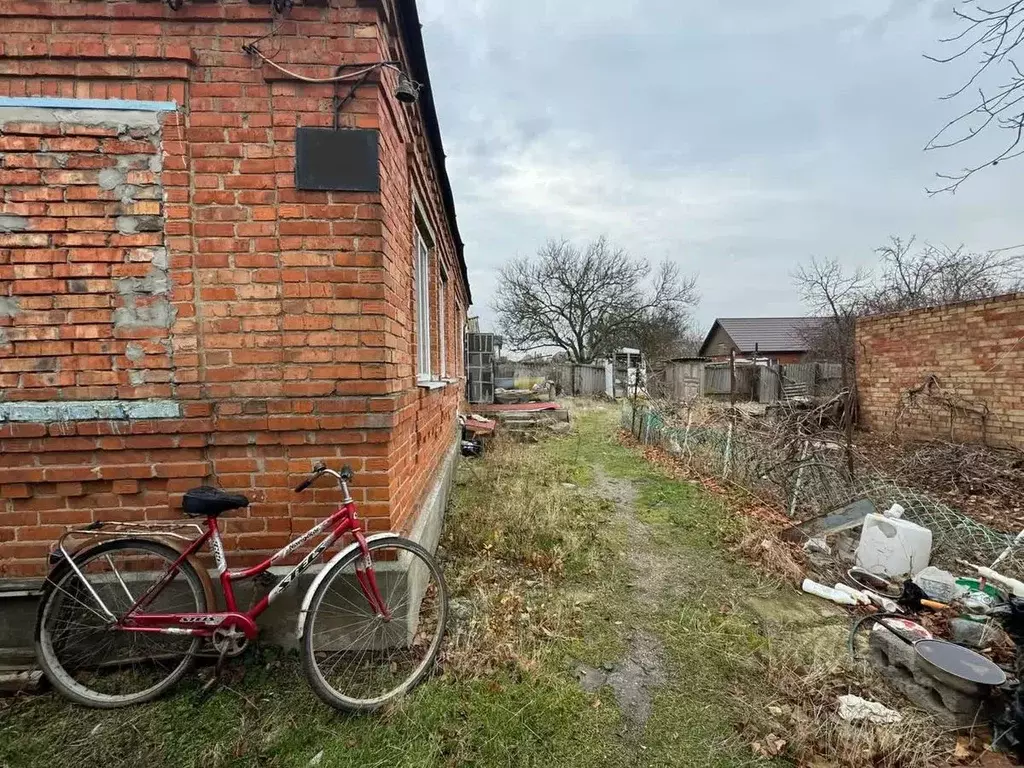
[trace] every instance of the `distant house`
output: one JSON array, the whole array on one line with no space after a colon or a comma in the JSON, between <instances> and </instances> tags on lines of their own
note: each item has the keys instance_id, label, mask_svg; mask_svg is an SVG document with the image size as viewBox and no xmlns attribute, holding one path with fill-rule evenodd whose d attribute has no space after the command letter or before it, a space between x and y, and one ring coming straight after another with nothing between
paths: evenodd
<instances>
[{"instance_id":1,"label":"distant house","mask_svg":"<svg viewBox=\"0 0 1024 768\"><path fill-rule=\"evenodd\" d=\"M749 357L755 355L783 364L801 362L810 349L810 342L825 319L818 317L783 317L779 318L717 318L713 324L698 352L699 357L721 360L728 359L733 350L737 356Z\"/></svg>"}]
</instances>

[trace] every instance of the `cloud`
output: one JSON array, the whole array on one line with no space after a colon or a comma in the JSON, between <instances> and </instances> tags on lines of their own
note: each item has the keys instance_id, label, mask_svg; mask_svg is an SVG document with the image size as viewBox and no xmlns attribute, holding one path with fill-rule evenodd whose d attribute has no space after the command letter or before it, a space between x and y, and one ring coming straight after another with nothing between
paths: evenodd
<instances>
[{"instance_id":1,"label":"cloud","mask_svg":"<svg viewBox=\"0 0 1024 768\"><path fill-rule=\"evenodd\" d=\"M739 0L727 5L675 0L592 0L586 4L536 0L419 0L427 52L477 309L488 324L496 271L506 259L532 253L549 238L589 239L601 235L654 260L671 257L686 271L698 273L703 302L696 316L706 325L717 315L795 314L803 311L788 276L794 266L811 255L834 256L852 265L871 262L873 249L895 233L992 249L1024 240L1017 223L1012 167L983 174L954 197L929 197L924 190L935 172L968 163L967 153L922 153L927 138L952 115L952 106L937 99L956 85L965 70L926 61L922 55L954 27L948 7L933 0L853 0L841 4L794 0Z\"/></svg>"}]
</instances>

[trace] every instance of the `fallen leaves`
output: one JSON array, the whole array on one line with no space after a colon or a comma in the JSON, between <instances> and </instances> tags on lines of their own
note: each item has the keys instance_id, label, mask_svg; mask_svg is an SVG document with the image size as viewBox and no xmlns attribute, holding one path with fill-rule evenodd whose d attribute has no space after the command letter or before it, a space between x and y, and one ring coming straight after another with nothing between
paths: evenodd
<instances>
[{"instance_id":1,"label":"fallen leaves","mask_svg":"<svg viewBox=\"0 0 1024 768\"><path fill-rule=\"evenodd\" d=\"M777 757L783 754L787 745L787 741L774 733L769 733L764 739L752 742L751 746L755 754L769 758Z\"/></svg>"}]
</instances>

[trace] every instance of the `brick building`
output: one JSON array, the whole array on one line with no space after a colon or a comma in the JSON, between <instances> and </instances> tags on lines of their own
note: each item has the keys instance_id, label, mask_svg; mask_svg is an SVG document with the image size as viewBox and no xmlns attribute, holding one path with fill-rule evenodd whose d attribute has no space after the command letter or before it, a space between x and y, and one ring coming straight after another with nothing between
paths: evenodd
<instances>
[{"instance_id":1,"label":"brick building","mask_svg":"<svg viewBox=\"0 0 1024 768\"><path fill-rule=\"evenodd\" d=\"M340 495L326 484L297 497L291 489L317 459L355 468L354 496L375 529L397 528L422 539L434 537L457 447L457 411L463 389L462 335L470 294L414 0L307 0L277 15L270 4L237 0L188 1L179 10L146 0L0 0L0 467L0 577L41 575L48 546L66 527L93 520L173 519L181 492L205 481L247 493L254 505L225 518L227 544L251 562L333 509ZM306 158L306 178L296 171L297 144L328 142ZM413 104L404 73L423 86ZM307 82L337 75L350 77L342 82Z\"/></svg>"},{"instance_id":2,"label":"brick building","mask_svg":"<svg viewBox=\"0 0 1024 768\"><path fill-rule=\"evenodd\" d=\"M999 297L858 319L856 327L857 378L861 421L868 428L912 438L938 438L1024 449L1024 292Z\"/></svg>"}]
</instances>

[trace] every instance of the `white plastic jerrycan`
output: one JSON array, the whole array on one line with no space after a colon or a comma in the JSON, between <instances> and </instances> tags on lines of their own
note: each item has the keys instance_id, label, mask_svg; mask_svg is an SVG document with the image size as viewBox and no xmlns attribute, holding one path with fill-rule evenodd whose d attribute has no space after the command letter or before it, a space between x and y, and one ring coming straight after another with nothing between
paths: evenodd
<instances>
[{"instance_id":1,"label":"white plastic jerrycan","mask_svg":"<svg viewBox=\"0 0 1024 768\"><path fill-rule=\"evenodd\" d=\"M879 575L894 577L912 576L928 566L932 544L932 532L928 529L903 519L893 518L873 513L865 516L860 540L856 554L857 565Z\"/></svg>"}]
</instances>

